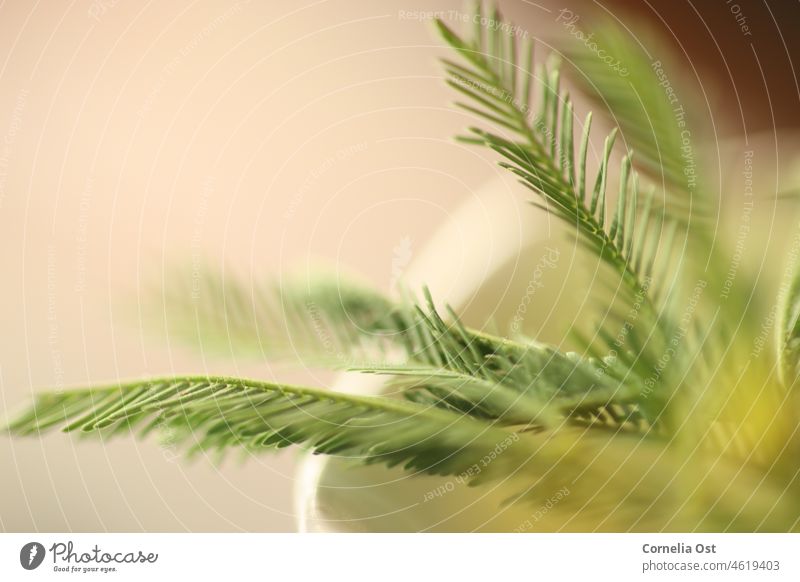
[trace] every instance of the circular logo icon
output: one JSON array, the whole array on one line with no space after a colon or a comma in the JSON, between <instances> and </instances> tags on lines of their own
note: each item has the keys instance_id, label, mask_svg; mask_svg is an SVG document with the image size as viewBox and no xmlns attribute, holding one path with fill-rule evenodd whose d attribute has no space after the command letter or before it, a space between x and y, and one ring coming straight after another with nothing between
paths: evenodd
<instances>
[{"instance_id":1,"label":"circular logo icon","mask_svg":"<svg viewBox=\"0 0 800 582\"><path fill-rule=\"evenodd\" d=\"M40 566L44 559L46 554L44 546L37 542L30 542L23 546L20 552L20 562L23 568L27 570L33 570Z\"/></svg>"}]
</instances>

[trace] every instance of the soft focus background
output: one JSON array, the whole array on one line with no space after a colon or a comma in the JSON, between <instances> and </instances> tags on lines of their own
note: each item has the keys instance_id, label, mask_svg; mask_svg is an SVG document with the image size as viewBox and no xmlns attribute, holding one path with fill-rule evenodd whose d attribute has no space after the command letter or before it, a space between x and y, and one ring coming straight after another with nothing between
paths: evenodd
<instances>
[{"instance_id":1,"label":"soft focus background","mask_svg":"<svg viewBox=\"0 0 800 582\"><path fill-rule=\"evenodd\" d=\"M4 279L0 296L0 417L24 405L36 390L175 373L206 372L323 384L331 377L246 359L210 357L181 345L142 322L151 290L173 266L207 262L255 278L325 261L387 290L437 225L446 221L457 204L498 173L491 157L453 143L450 137L470 121L454 109L434 57L442 52L432 30L429 10L461 10L461 1L171 2L146 4L124 0L53 2L12 0L0 3L0 266ZM0 531L85 531L290 531L296 527L290 497L295 478L293 452L218 466L201 459L189 465L153 442L81 443L57 434L40 440L0 440ZM738 2L753 34L744 36L729 3L641 2L566 3L573 9L631 10L661 29L685 62L684 82L702 90L719 139L728 142L798 126L798 82L791 59L800 58L795 30L800 18L797 3ZM504 13L546 44L559 32L555 19L561 3L506 0ZM513 180L502 175L508 192L516 192ZM467 269L469 257L453 257Z\"/></svg>"}]
</instances>

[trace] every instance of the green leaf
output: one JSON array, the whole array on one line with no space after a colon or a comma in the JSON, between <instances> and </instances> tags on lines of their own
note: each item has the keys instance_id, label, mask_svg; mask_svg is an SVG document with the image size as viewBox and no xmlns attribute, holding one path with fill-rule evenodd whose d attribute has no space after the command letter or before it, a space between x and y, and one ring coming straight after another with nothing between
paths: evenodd
<instances>
[{"instance_id":1,"label":"green leaf","mask_svg":"<svg viewBox=\"0 0 800 582\"><path fill-rule=\"evenodd\" d=\"M638 161L659 184L664 179L668 192L678 195L671 199L670 209L681 207L687 211L691 201L684 172L685 161L682 157L682 141L677 108L682 107L686 127L696 130L699 124L691 115L697 108L690 92L682 89L677 67L668 56L671 52L659 33L629 15L625 15L627 27L597 11L589 11L585 16L591 23L592 43L615 61L610 64L602 59L577 37L564 34L558 44L565 57L571 76L598 107L609 112L612 121L619 126L627 143L638 152ZM662 61L661 68L668 76L666 81L659 76L653 63ZM694 201L694 212L700 210L699 201ZM642 45L641 38L647 38L647 47ZM706 213L710 201L704 200ZM641 34L642 28L647 29L646 35ZM639 31L634 37L631 29Z\"/></svg>"},{"instance_id":2,"label":"green leaf","mask_svg":"<svg viewBox=\"0 0 800 582\"><path fill-rule=\"evenodd\" d=\"M583 358L573 353L565 354L551 346L530 340L514 341L465 327L450 309L448 322L440 316L427 289L425 289L426 306L404 311L407 317L402 326L406 331L400 334L409 360L396 364L355 367L354 371L398 376L387 385L387 390L398 389L412 400L483 418L492 418L507 424L522 424L530 426L549 426L561 422L578 410L584 411L604 406L612 401L631 402L639 396L640 381L632 374L609 363Z\"/></svg>"},{"instance_id":3,"label":"green leaf","mask_svg":"<svg viewBox=\"0 0 800 582\"><path fill-rule=\"evenodd\" d=\"M627 226L639 223L639 230L660 233L662 228L653 228L659 217L654 214L637 214L638 188L631 189L628 182L638 185L638 179L630 164L630 157L625 157L622 164L623 184L620 194L622 201L611 224L606 219L606 186L609 179L609 166L616 130L607 137L591 199L586 201L587 158L591 117L584 124L577 162L575 158L573 129L574 111L569 95L560 90L559 60L554 59L538 68L535 80L540 89L538 111L532 120L529 116L531 87L531 47L527 47L526 66L519 65L517 51L500 51L499 47L512 45L498 37L509 34L510 27L495 26L489 31L486 51L480 36L466 41L444 23L438 22L443 39L466 60L462 65L443 60L450 85L469 98L472 103L456 103L459 107L512 136L475 128L467 140L493 149L506 159L501 165L520 177L523 184L543 197L546 209L571 225L576 225L585 245L623 277L625 287L633 297L647 288L643 263L649 267L656 258L655 254L647 255L635 244L636 238L623 235ZM508 70L522 71L525 78L522 84L509 77ZM655 310L651 305L649 316L653 317Z\"/></svg>"},{"instance_id":4,"label":"green leaf","mask_svg":"<svg viewBox=\"0 0 800 582\"><path fill-rule=\"evenodd\" d=\"M517 343L464 327L451 310L447 324L437 311L427 289L425 310L410 301L393 303L378 293L353 284L344 284L332 278L316 277L312 283L288 283L249 290L236 278L225 280L206 276L194 283L193 290L204 301L189 309L175 298L168 308L174 322L197 320L187 328L205 329L207 337L227 336L234 349L256 345L270 355L285 353L290 345L305 362L321 362L340 369L355 369L366 372L403 374L407 388L419 399L422 393L421 385L409 381L413 371L419 381L420 371L436 372L436 382L427 380L425 393L449 391L451 400L462 402L461 412L485 418L487 409L493 411L492 418L513 419L515 423L544 424L546 419L562 418L581 402L586 406L601 406L620 394L619 381L602 375L601 367L589 361L563 355L553 348L534 342ZM629 379L624 390L626 400L635 397L637 390ZM511 390L519 401L514 411L508 410L511 402L503 390ZM213 309L216 302L225 305L228 309ZM441 399L439 406L450 408L451 404ZM283 310L281 321L278 303Z\"/></svg>"},{"instance_id":5,"label":"green leaf","mask_svg":"<svg viewBox=\"0 0 800 582\"><path fill-rule=\"evenodd\" d=\"M472 48L465 54L465 47L482 47L481 43L462 39L448 27L443 39L469 61L459 66L445 61L445 69L461 86L480 87L480 97L462 107L488 124L493 129L473 128L465 141L492 149L504 159L499 164L519 177L522 184L536 193L541 201L531 202L562 220L579 234L578 242L611 270L598 280L608 287L608 294L593 293L593 300L605 309L600 328L616 323L627 326L626 316L632 305L637 305L634 328L627 333L626 345L617 345L618 330L600 332L589 342L602 341L606 354L617 354L618 360L646 378L662 356L676 318L681 316L682 306L673 312L670 296L684 292L682 271L670 268L674 261L673 242L677 236L679 220L667 214L663 204L654 209L654 195L650 194L642 204L639 198L639 177L633 166L631 152L623 154L620 171L620 189L616 200L608 200L607 187L610 182L616 127L606 138L596 174L590 177L587 171L591 116L587 116L582 132L577 160L574 153L574 109L568 94L560 89L559 58L552 57L544 64L537 65L534 82L539 88L537 113L531 118L530 88L523 83L509 83L493 53ZM526 55L528 65L522 67L517 64L518 55L511 53L503 56L514 61L513 70L530 70L532 55ZM501 34L514 28L499 26L489 34ZM587 194L587 180L593 180L592 192Z\"/></svg>"},{"instance_id":6,"label":"green leaf","mask_svg":"<svg viewBox=\"0 0 800 582\"><path fill-rule=\"evenodd\" d=\"M167 333L206 352L239 357L261 357L298 359L308 364L341 368L369 362L383 362L391 358L402 320L398 313L401 308L381 294L364 285L334 274L320 272L308 277L290 276L282 280L250 281L235 274L216 271L202 265L193 272L177 270L173 273L162 296L152 292L150 312L155 324L165 325Z\"/></svg>"},{"instance_id":7,"label":"green leaf","mask_svg":"<svg viewBox=\"0 0 800 582\"><path fill-rule=\"evenodd\" d=\"M800 374L800 270L796 267L786 291L783 300L780 328L779 362L782 381L787 386L793 386Z\"/></svg>"},{"instance_id":8,"label":"green leaf","mask_svg":"<svg viewBox=\"0 0 800 582\"><path fill-rule=\"evenodd\" d=\"M253 451L267 450L299 444L314 452L359 458L367 463L402 464L409 470L434 474L449 474L461 471L511 434L484 422L446 411L396 399L354 396L323 390L226 377L177 377L134 382L112 386L39 394L32 407L10 424L6 430L15 435L37 435L52 428L104 435L123 433L147 434L154 430L161 432L171 446L181 447L189 453L224 451L232 448Z\"/></svg>"}]
</instances>

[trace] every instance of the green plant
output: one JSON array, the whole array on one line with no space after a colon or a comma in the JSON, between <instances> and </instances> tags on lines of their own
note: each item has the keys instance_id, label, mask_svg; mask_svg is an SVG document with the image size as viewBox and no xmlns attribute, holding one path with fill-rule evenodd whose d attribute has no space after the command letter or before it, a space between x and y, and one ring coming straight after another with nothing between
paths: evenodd
<instances>
[{"instance_id":1,"label":"green plant","mask_svg":"<svg viewBox=\"0 0 800 582\"><path fill-rule=\"evenodd\" d=\"M481 458L494 452L493 462L472 478L472 484L506 480L516 493L510 502L535 505L569 482L570 494L557 508L564 521L586 530L796 530L800 522L798 408L795 384L800 364L800 277L795 276L781 299L784 318L775 355L749 356L760 315L749 307L756 285L743 272L723 304L715 303L704 290L722 284L729 259L718 246L703 215L715 206L699 185L685 183L672 109L665 104L647 63L621 32L606 27L601 37L631 66L630 85L575 44L564 50L579 72L579 83L593 89L640 154L622 153L617 196L609 194L616 129L606 138L596 173L589 173L591 114L586 116L576 149L573 125L577 123L569 94L561 89L558 58L534 68L533 46L518 47L513 28L479 25L467 40L439 21L438 30L460 59L443 61L449 83L465 100L458 105L485 125L471 129L461 140L491 149L536 197L531 202L572 226L589 254L599 259L610 294L596 297L598 319L589 329L575 329L569 353L524 337L501 337L464 326L451 310L444 317L426 290L422 300L393 301L364 286L329 276L250 288L239 280L206 275L196 282L202 301L190 301L187 287L170 287L166 314L191 337L199 328L209 346L300 358L305 362L387 376L387 397L356 396L247 379L199 376L157 379L38 395L33 406L7 426L14 435L36 435L53 427L99 436L167 431L172 444L182 444L188 452L262 451L297 444L317 453L344 455L369 463L401 465L411 473L462 475ZM709 249L703 259L674 249ZM504 22L497 11L485 16L495 23ZM641 109L626 91L631 87L638 98ZM635 170L639 158L646 173Z\"/></svg>"}]
</instances>

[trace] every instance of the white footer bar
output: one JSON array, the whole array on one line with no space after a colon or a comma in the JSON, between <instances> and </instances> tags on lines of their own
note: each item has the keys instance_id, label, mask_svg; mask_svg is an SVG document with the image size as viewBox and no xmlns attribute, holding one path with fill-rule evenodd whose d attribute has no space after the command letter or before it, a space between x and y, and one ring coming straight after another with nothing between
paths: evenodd
<instances>
[{"instance_id":1,"label":"white footer bar","mask_svg":"<svg viewBox=\"0 0 800 582\"><path fill-rule=\"evenodd\" d=\"M405 582L495 580L702 580L800 580L800 534L346 534L97 534L0 534L0 580L148 580L215 580L222 582L249 580L401 581Z\"/></svg>"}]
</instances>

